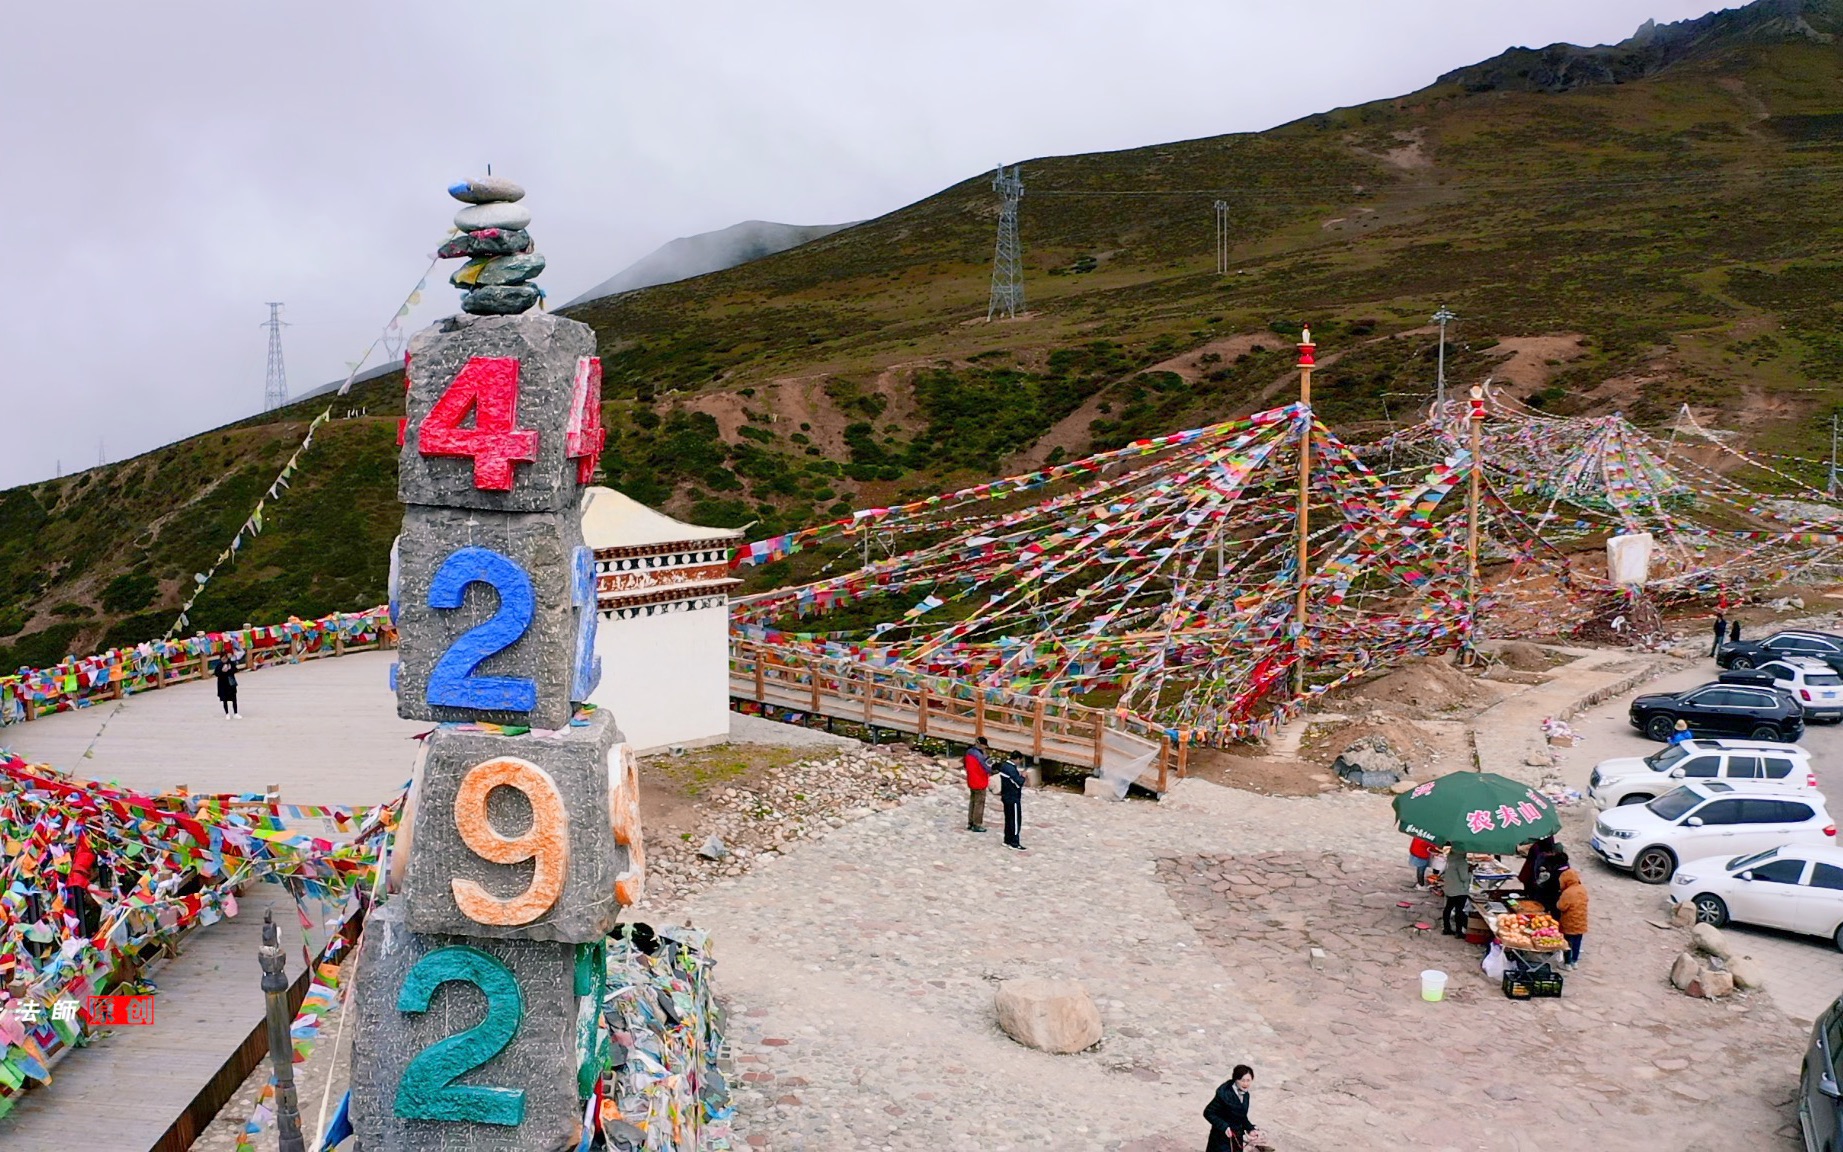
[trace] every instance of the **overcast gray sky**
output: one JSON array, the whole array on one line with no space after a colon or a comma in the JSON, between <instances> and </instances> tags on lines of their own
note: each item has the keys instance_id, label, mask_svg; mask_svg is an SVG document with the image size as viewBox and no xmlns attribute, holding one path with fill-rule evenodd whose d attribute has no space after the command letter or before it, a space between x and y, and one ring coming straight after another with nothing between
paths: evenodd
<instances>
[{"instance_id":1,"label":"overcast gray sky","mask_svg":"<svg viewBox=\"0 0 1843 1152\"><path fill-rule=\"evenodd\" d=\"M0 47L0 198L14 269L0 301L0 487L95 465L100 440L114 461L259 410L264 386L266 300L286 301L286 354L292 394L344 375L422 272L456 208L443 189L486 165L525 184L552 299L566 300L670 239L754 218L812 224L878 216L998 162L1266 128L1308 113L1415 90L1445 71L1517 45L1617 42L1648 18L1674 21L1706 12L1708 0L1321 0L1308 6L1243 0L857 0L487 3L459 0L281 3L117 0L9 6ZM411 330L458 308L441 264Z\"/></svg>"}]
</instances>

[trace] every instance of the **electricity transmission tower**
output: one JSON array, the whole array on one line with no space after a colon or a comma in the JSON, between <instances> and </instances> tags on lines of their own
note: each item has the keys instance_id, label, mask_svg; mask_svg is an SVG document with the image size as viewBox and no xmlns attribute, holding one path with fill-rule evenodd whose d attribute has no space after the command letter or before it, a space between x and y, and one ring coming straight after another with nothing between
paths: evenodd
<instances>
[{"instance_id":1,"label":"electricity transmission tower","mask_svg":"<svg viewBox=\"0 0 1843 1152\"><path fill-rule=\"evenodd\" d=\"M1216 241L1217 275L1224 275L1228 274L1228 256L1229 252L1228 233L1228 222L1229 204L1223 200L1217 200L1214 205L1216 220Z\"/></svg>"},{"instance_id":2,"label":"electricity transmission tower","mask_svg":"<svg viewBox=\"0 0 1843 1152\"><path fill-rule=\"evenodd\" d=\"M281 340L281 328L287 323L280 320L279 313L282 302L267 302L271 317L264 325L269 331L265 393L263 410L268 411L285 406L289 400Z\"/></svg>"},{"instance_id":3,"label":"electricity transmission tower","mask_svg":"<svg viewBox=\"0 0 1843 1152\"><path fill-rule=\"evenodd\" d=\"M992 185L1002 198L988 310L988 320L1001 313L1012 319L1025 308L1021 246L1018 234L1018 203L1024 193L1020 166L1014 164L1009 172L1002 165L997 169Z\"/></svg>"}]
</instances>

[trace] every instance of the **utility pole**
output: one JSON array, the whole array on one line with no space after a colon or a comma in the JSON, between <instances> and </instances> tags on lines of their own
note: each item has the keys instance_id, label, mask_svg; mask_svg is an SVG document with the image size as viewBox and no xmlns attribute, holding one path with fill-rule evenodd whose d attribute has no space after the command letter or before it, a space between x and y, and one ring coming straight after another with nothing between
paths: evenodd
<instances>
[{"instance_id":1,"label":"utility pole","mask_svg":"<svg viewBox=\"0 0 1843 1152\"><path fill-rule=\"evenodd\" d=\"M263 991L265 995L267 1042L276 1080L275 1109L280 1152L305 1152L293 1072L293 1048L291 1036L291 1014L288 1002L289 983L285 973L285 961L271 910L264 910L263 942L259 952Z\"/></svg>"},{"instance_id":2,"label":"utility pole","mask_svg":"<svg viewBox=\"0 0 1843 1152\"><path fill-rule=\"evenodd\" d=\"M1002 198L988 309L988 321L1000 314L1012 319L1025 308L1021 246L1018 233L1018 203L1024 193L1020 166L1014 164L1009 172L1000 164L993 179L993 188Z\"/></svg>"},{"instance_id":3,"label":"utility pole","mask_svg":"<svg viewBox=\"0 0 1843 1152\"><path fill-rule=\"evenodd\" d=\"M1827 485L1827 494L1833 499L1837 498L1840 490L1843 486L1840 482L1838 471L1838 415L1833 412L1830 462Z\"/></svg>"},{"instance_id":4,"label":"utility pole","mask_svg":"<svg viewBox=\"0 0 1843 1152\"><path fill-rule=\"evenodd\" d=\"M1309 536L1309 505L1313 416L1311 406L1311 376L1315 364L1313 344L1309 326L1304 326L1299 346L1300 402L1303 410L1300 415L1299 465L1296 510L1296 585L1293 686L1295 697L1304 696L1306 678Z\"/></svg>"},{"instance_id":5,"label":"utility pole","mask_svg":"<svg viewBox=\"0 0 1843 1152\"><path fill-rule=\"evenodd\" d=\"M1478 626L1477 603L1479 532L1482 462L1482 426L1485 415L1484 389L1475 384L1471 389L1471 399L1469 416L1471 464L1469 478L1467 535L1466 606L1467 624L1462 655L1463 666L1470 667L1477 663L1477 634Z\"/></svg>"},{"instance_id":6,"label":"utility pole","mask_svg":"<svg viewBox=\"0 0 1843 1152\"><path fill-rule=\"evenodd\" d=\"M1217 200L1214 205L1216 220L1216 241L1217 275L1228 275L1228 220L1229 204L1223 200Z\"/></svg>"},{"instance_id":7,"label":"utility pole","mask_svg":"<svg viewBox=\"0 0 1843 1152\"><path fill-rule=\"evenodd\" d=\"M1430 320L1440 325L1436 396L1436 404L1443 408L1445 399L1444 358L1447 323L1458 318L1443 305Z\"/></svg>"},{"instance_id":8,"label":"utility pole","mask_svg":"<svg viewBox=\"0 0 1843 1152\"><path fill-rule=\"evenodd\" d=\"M265 385L264 412L285 406L289 402L281 339L281 328L287 324L279 319L279 310L283 306L281 302L267 302L271 317L262 326L269 330L268 353Z\"/></svg>"}]
</instances>

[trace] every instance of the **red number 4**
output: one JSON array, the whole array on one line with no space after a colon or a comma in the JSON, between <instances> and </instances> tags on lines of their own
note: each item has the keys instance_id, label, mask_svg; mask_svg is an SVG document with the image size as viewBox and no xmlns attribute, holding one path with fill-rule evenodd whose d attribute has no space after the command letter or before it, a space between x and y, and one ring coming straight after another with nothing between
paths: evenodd
<instances>
[{"instance_id":1,"label":"red number 4","mask_svg":"<svg viewBox=\"0 0 1843 1152\"><path fill-rule=\"evenodd\" d=\"M577 364L571 410L566 439L566 456L578 462L577 481L583 485L592 484L598 460L606 439L606 432L601 423L601 396L602 374L599 357L582 357Z\"/></svg>"},{"instance_id":2,"label":"red number 4","mask_svg":"<svg viewBox=\"0 0 1843 1152\"><path fill-rule=\"evenodd\" d=\"M480 490L509 491L514 486L514 463L536 461L539 438L538 430L516 428L519 363L514 357L472 357L432 408L418 431L419 451L424 456L472 458L474 465L474 485ZM475 425L469 429L461 424L472 413Z\"/></svg>"}]
</instances>

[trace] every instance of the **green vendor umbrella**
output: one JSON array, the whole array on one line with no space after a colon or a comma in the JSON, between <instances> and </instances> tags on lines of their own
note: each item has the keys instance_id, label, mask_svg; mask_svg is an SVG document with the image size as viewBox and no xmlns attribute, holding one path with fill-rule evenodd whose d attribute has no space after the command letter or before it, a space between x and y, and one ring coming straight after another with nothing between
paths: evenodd
<instances>
[{"instance_id":1,"label":"green vendor umbrella","mask_svg":"<svg viewBox=\"0 0 1843 1152\"><path fill-rule=\"evenodd\" d=\"M1393 804L1400 832L1472 852L1499 854L1514 852L1518 845L1560 832L1560 816L1552 801L1527 786L1497 774L1472 771L1457 771L1420 785L1395 797Z\"/></svg>"}]
</instances>

